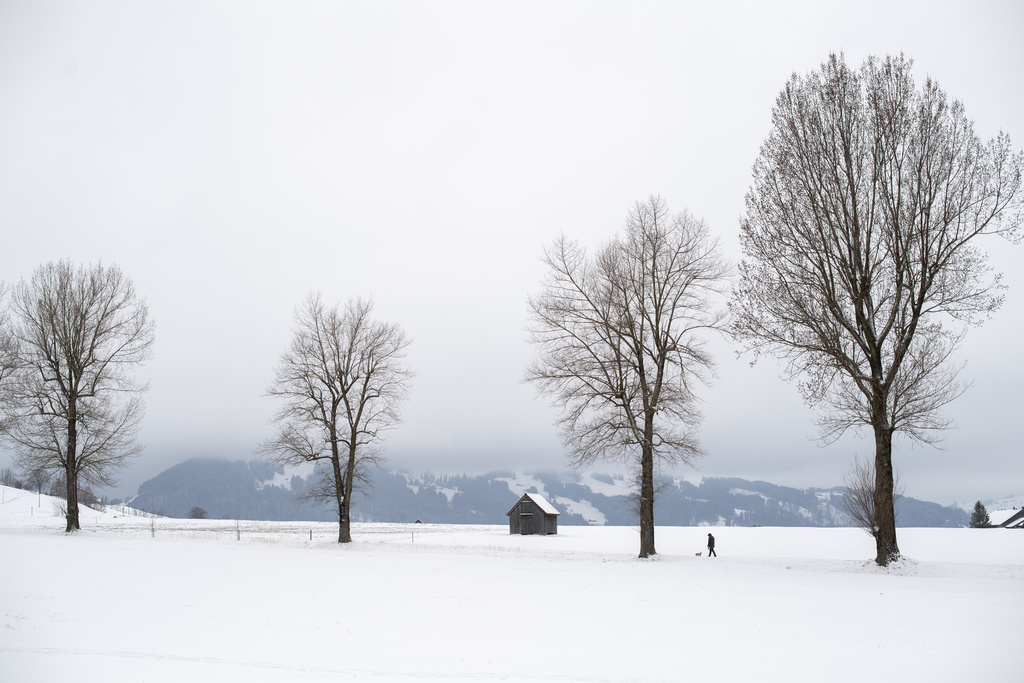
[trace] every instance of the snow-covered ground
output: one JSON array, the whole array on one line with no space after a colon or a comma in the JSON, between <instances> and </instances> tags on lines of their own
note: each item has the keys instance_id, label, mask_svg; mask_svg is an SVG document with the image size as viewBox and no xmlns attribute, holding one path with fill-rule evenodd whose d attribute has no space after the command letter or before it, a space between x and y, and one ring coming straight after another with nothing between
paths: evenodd
<instances>
[{"instance_id":1,"label":"snow-covered ground","mask_svg":"<svg viewBox=\"0 0 1024 683\"><path fill-rule=\"evenodd\" d=\"M83 532L66 536L52 500L7 487L0 502L0 680L7 681L428 681L719 681L1017 680L1024 665L1018 630L1024 610L1024 531L997 529L900 529L900 545L907 559L888 570L873 566L873 540L855 529L713 527L719 558L698 557L710 528L659 527L657 560L640 561L636 529L625 527L561 527L556 537L511 537L503 526L356 524L353 544L337 546L335 524L156 519L83 509Z\"/></svg>"}]
</instances>

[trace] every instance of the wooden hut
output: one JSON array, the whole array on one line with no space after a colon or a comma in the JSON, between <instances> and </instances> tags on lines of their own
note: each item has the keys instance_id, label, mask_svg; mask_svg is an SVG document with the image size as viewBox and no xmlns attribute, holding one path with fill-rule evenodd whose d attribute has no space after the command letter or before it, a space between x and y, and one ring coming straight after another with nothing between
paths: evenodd
<instances>
[{"instance_id":1,"label":"wooden hut","mask_svg":"<svg viewBox=\"0 0 1024 683\"><path fill-rule=\"evenodd\" d=\"M557 534L557 518L560 513L543 497L536 493L525 493L508 513L510 534L519 534L523 535L532 534Z\"/></svg>"}]
</instances>

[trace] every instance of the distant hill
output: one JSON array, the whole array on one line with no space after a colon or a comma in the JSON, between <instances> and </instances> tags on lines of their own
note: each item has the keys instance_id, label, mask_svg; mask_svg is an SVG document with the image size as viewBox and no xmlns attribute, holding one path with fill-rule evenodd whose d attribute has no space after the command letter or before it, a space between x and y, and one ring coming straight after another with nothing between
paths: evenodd
<instances>
[{"instance_id":1,"label":"distant hill","mask_svg":"<svg viewBox=\"0 0 1024 683\"><path fill-rule=\"evenodd\" d=\"M138 495L129 501L130 506L140 510L168 517L185 518L194 506L205 510L209 518L289 521L308 520L331 520L316 506L305 502L300 498L306 487L306 480L298 476L285 479L282 469L257 461L232 461L210 458L194 458L178 464L140 485Z\"/></svg>"},{"instance_id":2,"label":"distant hill","mask_svg":"<svg viewBox=\"0 0 1024 683\"><path fill-rule=\"evenodd\" d=\"M480 476L419 474L379 470L372 476L372 489L353 498L354 521L501 524L507 523L506 514L525 491L541 493L561 511L560 525L632 525L637 522L630 506L630 486L620 475L493 472ZM305 502L300 499L313 477L286 476L284 470L259 462L194 459L178 464L144 483L130 504L137 509L173 517L186 517L193 507L202 507L210 518L334 521L337 513L330 505ZM683 526L706 525L758 526L850 526L842 505L844 489L799 489L734 478L705 478L698 486L680 479L663 482L655 508L658 525ZM962 509L904 497L897 506L898 526L956 527L968 525L970 515Z\"/></svg>"}]
</instances>

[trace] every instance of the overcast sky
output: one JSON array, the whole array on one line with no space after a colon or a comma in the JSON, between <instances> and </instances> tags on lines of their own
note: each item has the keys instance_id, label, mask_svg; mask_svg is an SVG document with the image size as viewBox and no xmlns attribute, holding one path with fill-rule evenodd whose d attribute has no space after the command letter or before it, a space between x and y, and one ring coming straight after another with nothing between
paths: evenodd
<instances>
[{"instance_id":1,"label":"overcast sky","mask_svg":"<svg viewBox=\"0 0 1024 683\"><path fill-rule=\"evenodd\" d=\"M527 296L539 286L541 248L561 233L595 247L620 230L631 204L654 194L707 220L731 260L739 260L738 226L755 156L769 130L772 104L791 73L813 71L835 50L856 66L869 54L906 53L920 81L929 75L963 103L984 139L1003 129L1024 144L1023 7L1019 2L507 2L2 2L0 7L0 280L18 281L49 260L117 264L132 278L157 321L156 356L140 372L150 380L142 455L123 478L122 495L176 462L198 455L249 458L259 439L269 436L273 401L262 396L291 335L293 310L312 289L331 301L372 296L379 318L401 324L414 341L407 359L417 374L402 425L387 440L391 466L439 472L567 468L550 405L520 380L533 351L526 342ZM1019 444L1024 314L1023 248L993 237L984 244L1009 286L1005 304L987 324L971 331L960 355L975 385L949 409L956 424L940 450L897 442L894 459L909 495L949 504L1024 493L1024 462ZM813 414L769 360L752 368L728 343L717 341L718 381L703 393L705 458L683 476L735 476L803 487L838 485L853 455L873 455L873 439L851 437L823 449L814 442Z\"/></svg>"}]
</instances>

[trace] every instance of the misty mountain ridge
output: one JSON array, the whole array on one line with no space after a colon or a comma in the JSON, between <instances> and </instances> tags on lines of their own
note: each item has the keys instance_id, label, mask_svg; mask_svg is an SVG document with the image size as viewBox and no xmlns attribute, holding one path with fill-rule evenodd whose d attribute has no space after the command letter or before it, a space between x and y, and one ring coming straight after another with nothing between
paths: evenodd
<instances>
[{"instance_id":1,"label":"misty mountain ridge","mask_svg":"<svg viewBox=\"0 0 1024 683\"><path fill-rule=\"evenodd\" d=\"M560 525L635 525L636 517L630 506L632 492L629 480L621 475L594 473L527 473L496 471L481 475L439 475L378 469L371 475L370 490L354 494L352 510L353 522L414 522L453 524L507 524L506 514L526 491L542 494L560 511ZM142 484L129 504L138 509L171 517L185 518L194 507L202 508L210 518L288 521L337 521L337 511L333 505L302 500L317 475L311 471L305 477L259 461L231 461L197 457L174 466ZM843 487L800 489L735 478L704 478L698 485L678 478L662 482L655 508L657 524L669 526L725 525L730 526L851 526L843 507ZM968 526L969 514L963 509L905 497L897 505L898 526L937 527Z\"/></svg>"},{"instance_id":2,"label":"misty mountain ridge","mask_svg":"<svg viewBox=\"0 0 1024 683\"><path fill-rule=\"evenodd\" d=\"M1015 510L1024 508L1024 495L1017 495L1013 496L1007 496L995 499L989 499L981 501L989 511L998 510ZM961 504L958 502L953 504L956 507L960 507L970 513L975 504L975 500Z\"/></svg>"}]
</instances>

